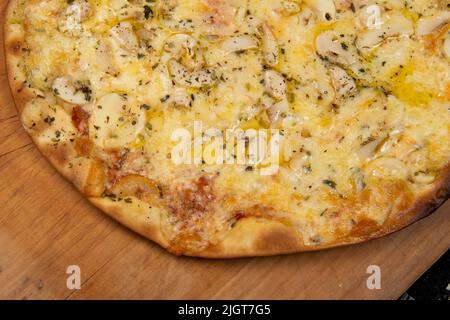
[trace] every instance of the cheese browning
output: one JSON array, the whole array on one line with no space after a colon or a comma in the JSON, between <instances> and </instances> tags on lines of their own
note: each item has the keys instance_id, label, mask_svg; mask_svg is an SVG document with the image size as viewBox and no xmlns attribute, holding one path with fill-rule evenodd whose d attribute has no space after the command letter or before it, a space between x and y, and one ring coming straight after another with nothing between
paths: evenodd
<instances>
[{"instance_id":1,"label":"cheese browning","mask_svg":"<svg viewBox=\"0 0 450 320\"><path fill-rule=\"evenodd\" d=\"M357 0L353 1L323 0L292 1L256 0L73 0L18 0L18 4L7 19L7 27L21 39L21 57L17 67L25 73L24 84L37 92L36 98L29 102L22 116L25 127L49 144L91 142L83 147L89 157L100 163L104 174L101 196L126 203L136 201L163 208L165 213L162 226L174 252L200 251L220 242L240 220L250 217L275 220L295 229L306 246L326 246L348 236L357 236L362 225L372 226L368 232L376 231L393 216L413 207L417 198L431 190L450 160L450 10L446 0ZM204 128L231 129L278 129L282 132L280 168L273 176L260 176L257 166L192 164L176 166L170 158L173 131L182 127L193 133L194 121L201 121Z\"/></svg>"}]
</instances>

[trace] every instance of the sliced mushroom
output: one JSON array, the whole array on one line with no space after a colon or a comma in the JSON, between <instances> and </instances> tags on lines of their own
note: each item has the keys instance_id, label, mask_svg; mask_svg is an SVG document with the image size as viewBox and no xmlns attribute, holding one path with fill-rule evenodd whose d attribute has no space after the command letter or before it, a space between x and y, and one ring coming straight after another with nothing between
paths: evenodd
<instances>
[{"instance_id":1,"label":"sliced mushroom","mask_svg":"<svg viewBox=\"0 0 450 320\"><path fill-rule=\"evenodd\" d=\"M100 70L104 72L112 75L117 72L116 71L116 67L115 69L113 58L110 53L111 53L111 49L110 45L107 41L103 40L100 40L98 45L96 48L96 58L95 62L97 66Z\"/></svg>"},{"instance_id":2,"label":"sliced mushroom","mask_svg":"<svg viewBox=\"0 0 450 320\"><path fill-rule=\"evenodd\" d=\"M110 30L110 35L117 44L124 50L131 52L136 52L139 48L138 44L138 40L134 32L133 27L129 21L125 21L119 23Z\"/></svg>"},{"instance_id":3,"label":"sliced mushroom","mask_svg":"<svg viewBox=\"0 0 450 320\"><path fill-rule=\"evenodd\" d=\"M264 23L258 28L262 36L262 48L265 61L268 66L273 67L277 65L279 61L279 48L275 37L269 27Z\"/></svg>"},{"instance_id":4,"label":"sliced mushroom","mask_svg":"<svg viewBox=\"0 0 450 320\"><path fill-rule=\"evenodd\" d=\"M81 0L77 0L72 2L59 17L58 26L59 31L60 31L67 35L74 36L81 34L82 28L81 23L87 19L91 15L92 11L91 7L88 1Z\"/></svg>"},{"instance_id":5,"label":"sliced mushroom","mask_svg":"<svg viewBox=\"0 0 450 320\"><path fill-rule=\"evenodd\" d=\"M251 105L244 109L244 110L240 116L239 118L243 120L244 121L249 121L256 118L261 112L263 110L269 107L268 105L267 107L260 103L256 104Z\"/></svg>"},{"instance_id":6,"label":"sliced mushroom","mask_svg":"<svg viewBox=\"0 0 450 320\"><path fill-rule=\"evenodd\" d=\"M436 179L437 178L433 175L429 173L422 171L417 171L419 172L415 172L412 176L412 181L413 179L414 183L422 185L427 185L433 183Z\"/></svg>"},{"instance_id":7,"label":"sliced mushroom","mask_svg":"<svg viewBox=\"0 0 450 320\"><path fill-rule=\"evenodd\" d=\"M346 10L351 8L352 2L351 0L335 0L335 6L338 11L341 11Z\"/></svg>"},{"instance_id":8,"label":"sliced mushroom","mask_svg":"<svg viewBox=\"0 0 450 320\"><path fill-rule=\"evenodd\" d=\"M189 71L187 68L177 61L171 58L168 63L168 68L173 80L179 85L195 88L199 88L213 85L215 82L215 75L213 71L209 69L202 69L193 71Z\"/></svg>"},{"instance_id":9,"label":"sliced mushroom","mask_svg":"<svg viewBox=\"0 0 450 320\"><path fill-rule=\"evenodd\" d=\"M196 40L192 36L185 34L175 34L167 39L164 45L164 51L170 53L173 58L177 59L181 58L182 55L186 54L191 57L194 55L195 50L194 50L197 45Z\"/></svg>"},{"instance_id":10,"label":"sliced mushroom","mask_svg":"<svg viewBox=\"0 0 450 320\"><path fill-rule=\"evenodd\" d=\"M427 35L432 33L436 30L443 25L450 23L450 11L443 11L433 16L420 18L417 24L416 33L418 36L422 36Z\"/></svg>"},{"instance_id":11,"label":"sliced mushroom","mask_svg":"<svg viewBox=\"0 0 450 320\"><path fill-rule=\"evenodd\" d=\"M306 26L313 22L313 18L312 20L314 14L311 9L310 9L307 7L303 7L300 13L299 14L299 20Z\"/></svg>"},{"instance_id":12,"label":"sliced mushroom","mask_svg":"<svg viewBox=\"0 0 450 320\"><path fill-rule=\"evenodd\" d=\"M269 117L271 123L273 124L277 123L280 119L281 118L285 117L289 111L289 105L287 100L285 99L284 99L274 104L267 109L267 113Z\"/></svg>"},{"instance_id":13,"label":"sliced mushroom","mask_svg":"<svg viewBox=\"0 0 450 320\"><path fill-rule=\"evenodd\" d=\"M136 102L129 96L124 96L117 93L109 93L98 99L92 109L92 114L89 123L90 127L89 132L95 144L102 148L110 148L123 147L131 143L137 139L138 135L145 127L145 113Z\"/></svg>"},{"instance_id":14,"label":"sliced mushroom","mask_svg":"<svg viewBox=\"0 0 450 320\"><path fill-rule=\"evenodd\" d=\"M72 104L81 105L87 104L91 99L91 89L85 84L72 78L73 77L65 75L57 78L53 81L52 88L56 96L63 100Z\"/></svg>"},{"instance_id":15,"label":"sliced mushroom","mask_svg":"<svg viewBox=\"0 0 450 320\"><path fill-rule=\"evenodd\" d=\"M280 100L286 98L286 90L287 90L285 78L279 73L273 70L266 70L264 74L264 78L265 88L268 93L274 98Z\"/></svg>"},{"instance_id":16,"label":"sliced mushroom","mask_svg":"<svg viewBox=\"0 0 450 320\"><path fill-rule=\"evenodd\" d=\"M192 36L185 34L175 34L167 39L164 45L164 51L167 53L166 57L162 59L163 61L173 59L178 60L186 67L191 70L200 68L204 63L204 58L199 48L198 47L197 42Z\"/></svg>"},{"instance_id":17,"label":"sliced mushroom","mask_svg":"<svg viewBox=\"0 0 450 320\"><path fill-rule=\"evenodd\" d=\"M369 164L366 168L366 173L375 177L382 178L393 178L397 179L406 180L409 174L407 169L403 162L395 158L389 157L382 157L376 159L369 163Z\"/></svg>"},{"instance_id":18,"label":"sliced mushroom","mask_svg":"<svg viewBox=\"0 0 450 320\"><path fill-rule=\"evenodd\" d=\"M257 105L261 107L263 109L267 109L271 107L275 102L275 98L274 100L270 95L264 94L260 97L260 98Z\"/></svg>"},{"instance_id":19,"label":"sliced mushroom","mask_svg":"<svg viewBox=\"0 0 450 320\"><path fill-rule=\"evenodd\" d=\"M363 161L373 157L380 146L385 140L385 137L381 137L372 140L364 144L357 152L357 154L360 160Z\"/></svg>"},{"instance_id":20,"label":"sliced mushroom","mask_svg":"<svg viewBox=\"0 0 450 320\"><path fill-rule=\"evenodd\" d=\"M119 20L134 19L140 19L144 18L144 9L142 5L143 4L135 4L129 1L125 0L110 0L109 3L110 6L114 11Z\"/></svg>"},{"instance_id":21,"label":"sliced mushroom","mask_svg":"<svg viewBox=\"0 0 450 320\"><path fill-rule=\"evenodd\" d=\"M156 1L156 11L158 16L163 26L167 28L171 31L182 32L192 32L194 29L194 25L192 19L177 19L174 15L175 10L179 5L179 0L165 0L163 1Z\"/></svg>"},{"instance_id":22,"label":"sliced mushroom","mask_svg":"<svg viewBox=\"0 0 450 320\"><path fill-rule=\"evenodd\" d=\"M357 44L360 49L371 49L375 47L384 41L389 38L403 36L409 36L414 33L414 29L412 21L408 19L401 15L394 15L388 20L379 28L368 30L361 35L357 39Z\"/></svg>"},{"instance_id":23,"label":"sliced mushroom","mask_svg":"<svg viewBox=\"0 0 450 320\"><path fill-rule=\"evenodd\" d=\"M251 15L247 15L245 21L248 28L255 33L258 37L262 37L263 35L261 26L263 23L263 21L259 18L256 16L249 14Z\"/></svg>"},{"instance_id":24,"label":"sliced mushroom","mask_svg":"<svg viewBox=\"0 0 450 320\"><path fill-rule=\"evenodd\" d=\"M449 10L450 6L450 0L437 0L437 5L438 9L443 10Z\"/></svg>"},{"instance_id":25,"label":"sliced mushroom","mask_svg":"<svg viewBox=\"0 0 450 320\"><path fill-rule=\"evenodd\" d=\"M245 22L245 19L247 15L248 9L247 7L239 7L236 11L236 13L234 17L234 21L235 21L237 25L240 25Z\"/></svg>"},{"instance_id":26,"label":"sliced mushroom","mask_svg":"<svg viewBox=\"0 0 450 320\"><path fill-rule=\"evenodd\" d=\"M366 186L365 182L365 178L363 173L360 168L354 168L352 173L352 177L354 185L357 191L360 192L364 190Z\"/></svg>"},{"instance_id":27,"label":"sliced mushroom","mask_svg":"<svg viewBox=\"0 0 450 320\"><path fill-rule=\"evenodd\" d=\"M336 8L333 0L307 0L306 2L313 10L321 22L331 22L335 20L336 16Z\"/></svg>"},{"instance_id":28,"label":"sliced mushroom","mask_svg":"<svg viewBox=\"0 0 450 320\"><path fill-rule=\"evenodd\" d=\"M150 45L152 40L155 39L156 36L154 31L144 28L142 28L137 31L137 34L139 41L140 46L144 48L148 49Z\"/></svg>"},{"instance_id":29,"label":"sliced mushroom","mask_svg":"<svg viewBox=\"0 0 450 320\"><path fill-rule=\"evenodd\" d=\"M319 35L316 39L316 49L319 56L333 63L343 65L350 65L356 63L357 59L352 51L347 48L343 47L341 42L339 38L331 31L325 31Z\"/></svg>"},{"instance_id":30,"label":"sliced mushroom","mask_svg":"<svg viewBox=\"0 0 450 320\"><path fill-rule=\"evenodd\" d=\"M183 90L178 90L174 92L169 96L169 97L164 103L169 106L172 107L189 107L192 103L192 98L190 94Z\"/></svg>"},{"instance_id":31,"label":"sliced mushroom","mask_svg":"<svg viewBox=\"0 0 450 320\"><path fill-rule=\"evenodd\" d=\"M87 0L76 0L68 7L68 11L77 12L77 15L79 11L80 21L84 21L92 14L92 10L91 6Z\"/></svg>"},{"instance_id":32,"label":"sliced mushroom","mask_svg":"<svg viewBox=\"0 0 450 320\"><path fill-rule=\"evenodd\" d=\"M253 49L257 49L258 47L258 43L256 38L255 40L255 37L248 35L241 35L237 36L231 37L225 40L222 45L222 50L226 52L226 54L227 54L238 51L243 51Z\"/></svg>"},{"instance_id":33,"label":"sliced mushroom","mask_svg":"<svg viewBox=\"0 0 450 320\"><path fill-rule=\"evenodd\" d=\"M316 95L316 104L322 106L327 107L329 106L331 107L331 111L338 112L340 106L338 105L331 106L334 101L335 103L337 96L335 93L335 88L332 83L325 78L319 78L312 82L312 86Z\"/></svg>"},{"instance_id":34,"label":"sliced mushroom","mask_svg":"<svg viewBox=\"0 0 450 320\"><path fill-rule=\"evenodd\" d=\"M215 84L215 75L211 68L203 68L204 63L204 59L199 48L198 48L196 40L189 35L185 34L175 34L167 39L164 45L164 51L166 52L161 59L162 63L167 63L168 70L174 82L179 85L194 88L199 88L209 86Z\"/></svg>"},{"instance_id":35,"label":"sliced mushroom","mask_svg":"<svg viewBox=\"0 0 450 320\"><path fill-rule=\"evenodd\" d=\"M300 7L298 3L293 1L282 1L282 9L283 7L282 13L287 16L296 14L300 12Z\"/></svg>"},{"instance_id":36,"label":"sliced mushroom","mask_svg":"<svg viewBox=\"0 0 450 320\"><path fill-rule=\"evenodd\" d=\"M339 100L343 99L349 96L356 91L356 84L353 78L348 75L346 71L341 68L337 66L330 66L329 70L335 90L336 94L336 99Z\"/></svg>"}]
</instances>

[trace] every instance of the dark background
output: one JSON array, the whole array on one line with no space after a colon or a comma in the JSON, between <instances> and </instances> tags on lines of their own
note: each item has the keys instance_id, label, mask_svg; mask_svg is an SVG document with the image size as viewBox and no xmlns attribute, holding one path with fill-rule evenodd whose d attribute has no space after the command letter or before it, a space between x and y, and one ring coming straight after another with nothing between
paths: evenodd
<instances>
[{"instance_id":1,"label":"dark background","mask_svg":"<svg viewBox=\"0 0 450 320\"><path fill-rule=\"evenodd\" d=\"M401 298L403 300L450 300L450 250L448 250L426 273L422 275L420 279L415 283L412 286Z\"/></svg>"}]
</instances>

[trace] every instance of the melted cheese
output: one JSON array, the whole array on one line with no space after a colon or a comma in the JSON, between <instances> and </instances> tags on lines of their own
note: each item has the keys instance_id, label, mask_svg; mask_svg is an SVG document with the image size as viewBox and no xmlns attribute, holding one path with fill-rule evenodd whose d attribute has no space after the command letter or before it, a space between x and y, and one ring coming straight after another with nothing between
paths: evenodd
<instances>
[{"instance_id":1,"label":"melted cheese","mask_svg":"<svg viewBox=\"0 0 450 320\"><path fill-rule=\"evenodd\" d=\"M178 0L148 2L119 0L88 0L93 10L85 18L66 14L71 7L61 0L25 1L10 22L26 25L26 41L30 49L23 62L29 84L45 92L49 90L53 79L67 75L90 84L94 100L85 107L91 113L89 134L102 153L111 148L125 148L132 152L142 151L147 160L131 169L163 184L182 185L201 175L214 176L214 190L223 197L217 198L217 224L225 223L235 211L263 204L275 215L285 217L302 233L306 244L324 244L335 240L337 232L349 232L356 220L369 218L381 226L393 208L378 199L383 193L381 186L402 181L406 191L425 192L450 159L450 66L441 49L446 36L435 34L433 39L413 34L419 16L431 17L442 10L441 1L409 0L399 5L399 1L373 1L381 7L382 25L390 31L373 43L373 31L360 21L363 13L354 14L344 1L291 1L286 6L286 1ZM185 128L193 133L193 121L201 121L205 128L279 128L283 131L281 169L275 176L260 176L257 170L251 172L238 165L175 165L168 157L173 147L170 136L176 128ZM215 241L215 232L223 227L216 225L209 227L209 241ZM364 204L355 201L365 192L372 194ZM71 32L57 29L61 19L66 19L64 26ZM181 42L171 42L174 34L180 35ZM273 116L280 109L284 118ZM335 70L342 81L336 81Z\"/></svg>"}]
</instances>

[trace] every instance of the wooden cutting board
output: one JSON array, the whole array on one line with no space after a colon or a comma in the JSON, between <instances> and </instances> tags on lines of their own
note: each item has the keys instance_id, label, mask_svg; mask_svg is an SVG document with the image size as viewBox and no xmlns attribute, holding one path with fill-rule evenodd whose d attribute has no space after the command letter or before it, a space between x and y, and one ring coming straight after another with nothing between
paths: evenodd
<instances>
[{"instance_id":1,"label":"wooden cutting board","mask_svg":"<svg viewBox=\"0 0 450 320\"><path fill-rule=\"evenodd\" d=\"M207 260L172 256L157 246L123 227L92 206L46 162L22 128L9 92L2 51L0 61L0 298L27 299L40 298L61 299L104 298L191 299L199 298L291 299L318 298L341 299L367 298L396 299L450 247L450 201L430 217L396 234L360 245L318 252L263 258L251 258L232 260ZM81 268L81 290L69 290L66 285L67 267L75 264ZM381 290L369 290L366 285L367 269L371 264L381 267ZM0 8L3 17L6 1L1 1Z\"/></svg>"}]
</instances>

